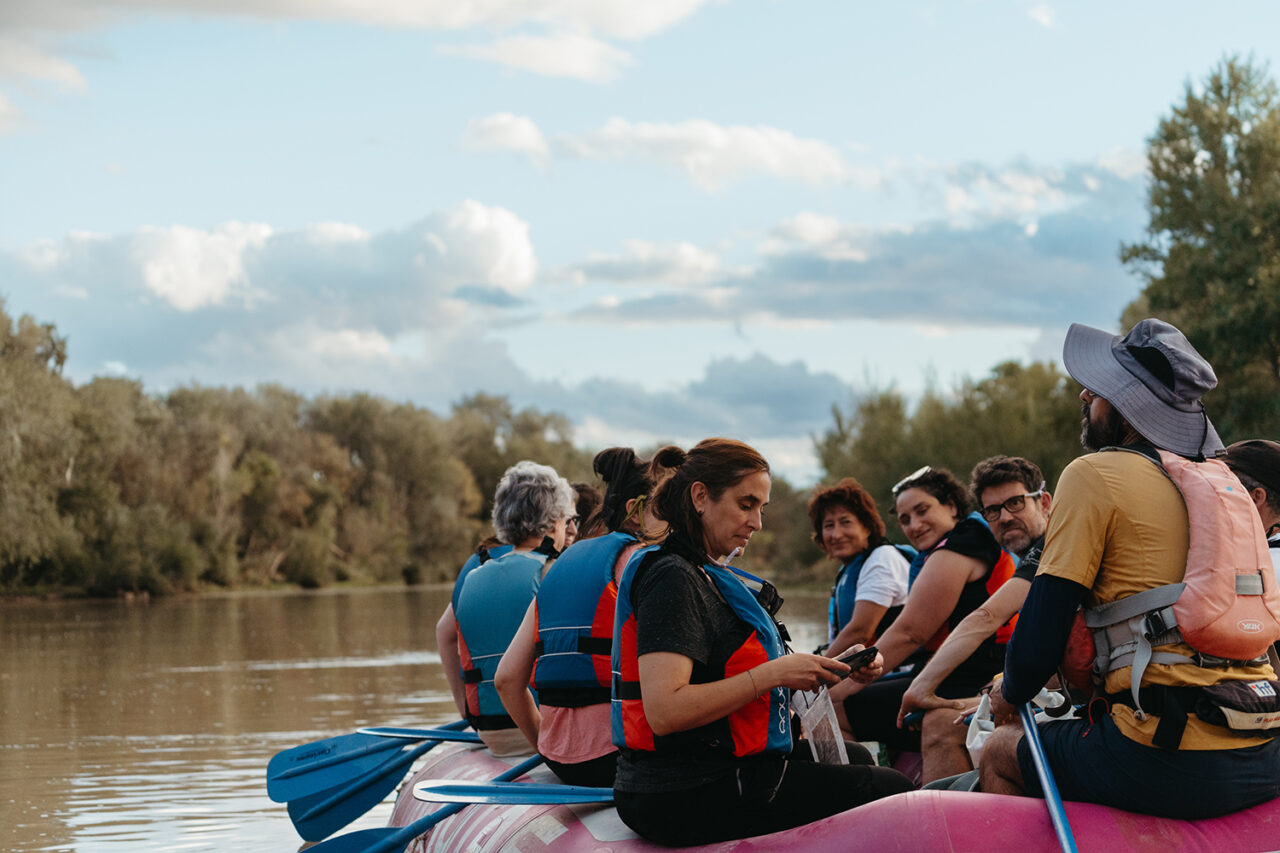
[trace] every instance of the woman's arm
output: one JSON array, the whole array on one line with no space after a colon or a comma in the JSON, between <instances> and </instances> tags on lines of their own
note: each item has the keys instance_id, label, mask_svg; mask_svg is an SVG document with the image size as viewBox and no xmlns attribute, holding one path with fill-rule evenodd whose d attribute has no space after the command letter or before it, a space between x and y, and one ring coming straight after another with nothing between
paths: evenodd
<instances>
[{"instance_id":1,"label":"woman's arm","mask_svg":"<svg viewBox=\"0 0 1280 853\"><path fill-rule=\"evenodd\" d=\"M957 604L965 583L982 576L986 568L980 560L944 550L936 552L929 558L911 590L903 610L877 642L877 647L884 659L884 669L890 672L935 635ZM832 700L838 701L860 690L864 684L852 680L830 691Z\"/></svg>"},{"instance_id":2,"label":"woman's arm","mask_svg":"<svg viewBox=\"0 0 1280 853\"><path fill-rule=\"evenodd\" d=\"M776 686L807 690L837 683L850 671L847 665L819 655L803 654L788 654L728 678L703 684L690 684L693 661L686 656L671 652L653 652L639 656L638 665L645 715L655 734L666 735L699 727L721 719Z\"/></svg>"},{"instance_id":3,"label":"woman's arm","mask_svg":"<svg viewBox=\"0 0 1280 853\"><path fill-rule=\"evenodd\" d=\"M504 707L536 751L541 717L528 687L535 660L535 599L529 606L516 634L501 658L495 677L494 684Z\"/></svg>"},{"instance_id":4,"label":"woman's arm","mask_svg":"<svg viewBox=\"0 0 1280 853\"><path fill-rule=\"evenodd\" d=\"M834 657L857 644L868 645L875 635L875 630L887 611L887 607L865 599L856 601L850 619L840 630L824 652L827 657Z\"/></svg>"},{"instance_id":5,"label":"woman's arm","mask_svg":"<svg viewBox=\"0 0 1280 853\"><path fill-rule=\"evenodd\" d=\"M456 619L452 604L448 604L436 626L437 647L443 669L460 717L465 717L465 691L462 679Z\"/></svg>"},{"instance_id":6,"label":"woman's arm","mask_svg":"<svg viewBox=\"0 0 1280 853\"><path fill-rule=\"evenodd\" d=\"M937 686L1022 607L1031 583L1023 578L1013 577L1001 586L983 605L966 616L948 636L946 640L920 673L915 677L904 695L898 718L900 728L905 716L913 711L946 708L964 709L970 703L960 700L949 700L938 697L935 693Z\"/></svg>"}]
</instances>

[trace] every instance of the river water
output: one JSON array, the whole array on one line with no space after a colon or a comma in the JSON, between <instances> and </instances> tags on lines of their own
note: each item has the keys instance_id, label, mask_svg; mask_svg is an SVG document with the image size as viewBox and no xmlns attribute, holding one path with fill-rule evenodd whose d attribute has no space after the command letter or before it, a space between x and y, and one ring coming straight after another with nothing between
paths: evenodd
<instances>
[{"instance_id":1,"label":"river water","mask_svg":"<svg viewBox=\"0 0 1280 853\"><path fill-rule=\"evenodd\" d=\"M428 726L457 719L435 649L434 623L450 596L447 586L306 592L249 593L144 602L104 601L0 602L0 851L293 851L300 843L283 805L270 802L265 791L265 770L270 757L280 750L368 725ZM826 601L823 594L792 591L782 612L799 650L810 650L820 641ZM384 825L390 813L390 798L345 831Z\"/></svg>"}]
</instances>

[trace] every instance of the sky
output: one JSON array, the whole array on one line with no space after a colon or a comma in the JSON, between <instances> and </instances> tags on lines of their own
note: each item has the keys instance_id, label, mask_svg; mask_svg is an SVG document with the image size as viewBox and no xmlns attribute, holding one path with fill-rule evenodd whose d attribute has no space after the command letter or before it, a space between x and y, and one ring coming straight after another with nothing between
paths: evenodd
<instances>
[{"instance_id":1,"label":"sky","mask_svg":"<svg viewBox=\"0 0 1280 853\"><path fill-rule=\"evenodd\" d=\"M1228 55L1276 65L1280 4L977 2L875 4L828 0L12 0L0 5L0 292L9 313L52 323L69 339L68 377L128 376L156 394L184 384L245 387L276 382L311 396L364 391L446 413L462 397L481 391L568 416L582 447L693 441L718 433L752 442L797 485L820 477L812 442L864 393L892 388L910 397L984 375L999 361L1057 360L1071 321L1113 330L1142 282L1118 262L1119 245L1144 238L1146 142L1176 101Z\"/></svg>"}]
</instances>

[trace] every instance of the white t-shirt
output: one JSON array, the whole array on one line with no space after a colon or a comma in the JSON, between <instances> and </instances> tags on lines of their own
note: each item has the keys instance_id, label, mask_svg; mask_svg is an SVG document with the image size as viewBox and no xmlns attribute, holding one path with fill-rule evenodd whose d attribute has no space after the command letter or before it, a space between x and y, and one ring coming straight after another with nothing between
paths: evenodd
<instances>
[{"instance_id":1,"label":"white t-shirt","mask_svg":"<svg viewBox=\"0 0 1280 853\"><path fill-rule=\"evenodd\" d=\"M896 607L906 603L909 581L909 563L897 548L890 545L883 545L871 551L861 569L855 591L855 601L864 600L886 607Z\"/></svg>"},{"instance_id":2,"label":"white t-shirt","mask_svg":"<svg viewBox=\"0 0 1280 853\"><path fill-rule=\"evenodd\" d=\"M1269 551L1277 579L1280 584L1280 533L1268 540L1269 547Z\"/></svg>"}]
</instances>

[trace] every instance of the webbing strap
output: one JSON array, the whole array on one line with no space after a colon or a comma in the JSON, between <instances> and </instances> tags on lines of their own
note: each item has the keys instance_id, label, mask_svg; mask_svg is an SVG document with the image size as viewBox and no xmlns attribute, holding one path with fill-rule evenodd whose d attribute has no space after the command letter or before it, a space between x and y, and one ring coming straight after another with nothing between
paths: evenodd
<instances>
[{"instance_id":1,"label":"webbing strap","mask_svg":"<svg viewBox=\"0 0 1280 853\"><path fill-rule=\"evenodd\" d=\"M1115 601L1085 610L1085 622L1089 628L1099 628L1128 620L1137 615L1168 607L1176 601L1185 587L1184 583L1164 585L1143 591Z\"/></svg>"}]
</instances>

